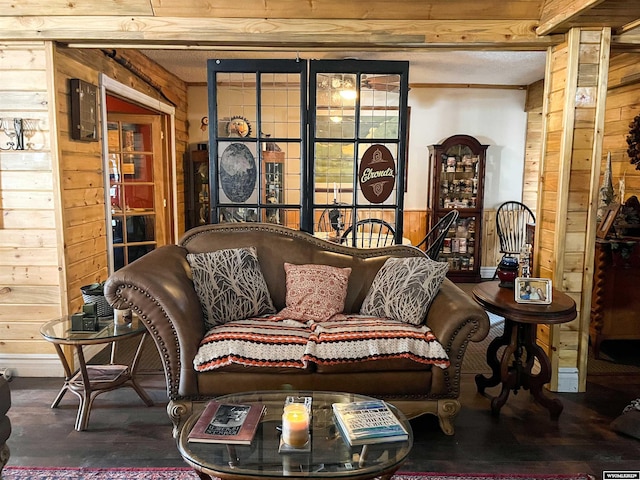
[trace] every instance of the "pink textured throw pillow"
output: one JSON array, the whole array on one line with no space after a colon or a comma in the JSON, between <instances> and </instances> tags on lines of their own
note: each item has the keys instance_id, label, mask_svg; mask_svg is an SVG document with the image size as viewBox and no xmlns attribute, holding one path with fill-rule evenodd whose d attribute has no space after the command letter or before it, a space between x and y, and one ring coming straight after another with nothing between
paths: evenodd
<instances>
[{"instance_id":1,"label":"pink textured throw pillow","mask_svg":"<svg viewBox=\"0 0 640 480\"><path fill-rule=\"evenodd\" d=\"M309 264L305 265L297 265L285 263L284 267L286 275L286 307L277 314L292 319L306 321L310 320L319 321L324 321L343 311L347 292L348 281L352 268L341 268L324 265Z\"/></svg>"}]
</instances>

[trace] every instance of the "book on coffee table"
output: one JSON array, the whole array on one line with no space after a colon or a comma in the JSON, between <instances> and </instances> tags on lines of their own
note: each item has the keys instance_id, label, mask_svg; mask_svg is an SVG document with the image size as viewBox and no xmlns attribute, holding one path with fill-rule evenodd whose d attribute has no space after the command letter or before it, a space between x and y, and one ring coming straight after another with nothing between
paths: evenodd
<instances>
[{"instance_id":1,"label":"book on coffee table","mask_svg":"<svg viewBox=\"0 0 640 480\"><path fill-rule=\"evenodd\" d=\"M332 405L337 426L347 442L350 446L399 441L408 439L408 433L402 424L384 401L380 400L371 400L346 403L333 403Z\"/></svg>"},{"instance_id":2,"label":"book on coffee table","mask_svg":"<svg viewBox=\"0 0 640 480\"><path fill-rule=\"evenodd\" d=\"M188 438L189 442L233 444L250 445L265 410L264 404L256 403L237 404L221 403L213 400L208 403L199 419L190 432Z\"/></svg>"}]
</instances>

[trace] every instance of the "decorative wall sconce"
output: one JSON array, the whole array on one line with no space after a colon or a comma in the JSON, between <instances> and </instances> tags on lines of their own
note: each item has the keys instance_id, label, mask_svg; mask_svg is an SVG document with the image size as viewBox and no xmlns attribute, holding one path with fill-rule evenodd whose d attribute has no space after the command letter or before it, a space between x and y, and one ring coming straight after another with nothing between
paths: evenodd
<instances>
[{"instance_id":1,"label":"decorative wall sconce","mask_svg":"<svg viewBox=\"0 0 640 480\"><path fill-rule=\"evenodd\" d=\"M28 141L34 136L37 127L38 119L8 118L0 118L0 131L9 139L4 141L4 145L0 142L0 150L32 150L34 145ZM27 143L25 143L25 138L27 139Z\"/></svg>"},{"instance_id":2,"label":"decorative wall sconce","mask_svg":"<svg viewBox=\"0 0 640 480\"><path fill-rule=\"evenodd\" d=\"M11 119L7 118L2 118L0 121L0 131L2 131L8 139L4 147L0 146L0 150L24 150L24 143L23 120L20 118L15 118Z\"/></svg>"}]
</instances>

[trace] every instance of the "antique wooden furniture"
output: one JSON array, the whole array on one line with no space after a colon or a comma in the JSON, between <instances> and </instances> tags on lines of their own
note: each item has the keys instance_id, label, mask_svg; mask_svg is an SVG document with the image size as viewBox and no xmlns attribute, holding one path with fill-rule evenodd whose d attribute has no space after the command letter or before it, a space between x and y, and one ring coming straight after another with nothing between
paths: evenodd
<instances>
[{"instance_id":1,"label":"antique wooden furniture","mask_svg":"<svg viewBox=\"0 0 640 480\"><path fill-rule=\"evenodd\" d=\"M119 326L110 318L105 321L101 320L99 331L73 331L71 317L65 316L45 323L41 328L41 334L47 340L53 343L60 359L65 372L65 381L63 386L50 407L55 409L68 390L74 393L80 400L75 426L76 431L82 431L87 429L92 405L95 398L102 393L126 386L132 387L137 393L147 406L153 406L153 401L137 383L134 377L137 364L147 333L145 325L135 315L131 324ZM134 357L130 366L114 364L116 343L120 340L138 336L142 336ZM107 365L87 365L85 359L83 351L83 346L102 344L112 343L111 363ZM73 346L78 359L79 368L73 372L63 352L62 345L68 345Z\"/></svg>"},{"instance_id":2,"label":"antique wooden furniture","mask_svg":"<svg viewBox=\"0 0 640 480\"><path fill-rule=\"evenodd\" d=\"M361 248L371 248L388 246L395 243L395 232L393 227L384 220L376 218L366 218L358 221L355 225L355 229L350 225L341 237L341 243L350 246Z\"/></svg>"},{"instance_id":3,"label":"antique wooden furniture","mask_svg":"<svg viewBox=\"0 0 640 480\"><path fill-rule=\"evenodd\" d=\"M387 443L367 445L350 448L337 430L332 411L332 403L340 403L367 400L372 398L357 394L317 391L298 391L282 390L278 391L250 392L226 395L215 399L220 402L238 404L256 402L266 405L266 412L250 446L203 443L188 443L188 433L202 414L203 404L198 405L180 430L177 442L179 451L186 463L193 467L202 479L220 478L224 480L297 478L314 479L355 479L362 480L376 478L390 480L410 452L413 442L413 435L409 421L401 412L390 404L390 406L409 434L408 440ZM279 426L282 422L282 414L286 396L312 396L311 435L311 445L308 452L279 453Z\"/></svg>"},{"instance_id":4,"label":"antique wooden furniture","mask_svg":"<svg viewBox=\"0 0 640 480\"><path fill-rule=\"evenodd\" d=\"M459 210L459 218L451 227L444 241L440 256L441 260L450 262L448 277L455 281L468 282L476 282L480 280L480 246L484 191L484 176L487 145L483 145L476 139L467 135L453 135L440 144L429 146L431 173L429 177L428 202L432 227L453 208Z\"/></svg>"},{"instance_id":5,"label":"antique wooden furniture","mask_svg":"<svg viewBox=\"0 0 640 480\"><path fill-rule=\"evenodd\" d=\"M491 400L491 411L496 416L508 398L510 391L516 392L521 388L528 389L537 401L549 410L552 419L557 419L562 411L563 406L559 399L546 397L542 390L543 386L551 380L551 366L549 358L544 351L536 342L536 328L538 324L558 324L573 320L577 315L575 303L571 297L554 289L552 295L552 303L547 305L525 304L515 302L514 289L499 287L497 281L479 283L473 290L473 298L488 311L505 318L504 333L491 342L487 351L487 361L492 370L492 376L488 378L481 374L476 375L475 380L479 392L484 394L485 388L502 384L502 389L499 395ZM540 366L540 373L532 372L536 358ZM498 359L497 353L501 346L506 346L502 354L502 358Z\"/></svg>"},{"instance_id":6,"label":"antique wooden furniture","mask_svg":"<svg viewBox=\"0 0 640 480\"><path fill-rule=\"evenodd\" d=\"M605 340L615 339L620 340L640 339L640 298L633 289L640 284L640 240L626 239L597 239L595 248L594 273L594 280L592 298L590 328L590 338L595 358L599 358L601 343Z\"/></svg>"},{"instance_id":7,"label":"antique wooden furniture","mask_svg":"<svg viewBox=\"0 0 640 480\"><path fill-rule=\"evenodd\" d=\"M532 211L527 206L520 202L516 201L509 201L501 204L496 213L496 229L498 236L500 247L500 251L503 255L503 258L507 256L516 257L521 253L522 246L526 244L528 236L527 227L530 224L535 224L535 217Z\"/></svg>"},{"instance_id":8,"label":"antique wooden furniture","mask_svg":"<svg viewBox=\"0 0 640 480\"><path fill-rule=\"evenodd\" d=\"M209 154L208 150L201 148L190 153L190 157L185 162L185 194L186 216L185 220L187 229L193 227L210 223L209 212L210 197L209 186Z\"/></svg>"}]
</instances>

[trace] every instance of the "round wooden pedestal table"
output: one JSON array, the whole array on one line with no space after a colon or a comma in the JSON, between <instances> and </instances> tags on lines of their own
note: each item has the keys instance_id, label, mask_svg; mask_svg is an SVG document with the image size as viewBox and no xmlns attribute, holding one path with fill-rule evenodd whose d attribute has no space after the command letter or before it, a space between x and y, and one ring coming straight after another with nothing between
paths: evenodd
<instances>
[{"instance_id":1,"label":"round wooden pedestal table","mask_svg":"<svg viewBox=\"0 0 640 480\"><path fill-rule=\"evenodd\" d=\"M551 368L550 361L546 353L536 342L536 330L538 324L558 324L572 321L577 315L575 303L571 297L553 288L552 303L547 305L516 303L513 288L499 287L497 281L479 283L472 291L474 299L487 311L505 318L504 333L492 341L487 350L487 362L492 370L492 375L488 378L481 374L475 376L478 392L484 393L486 387L492 387L502 383L502 389L499 395L491 400L491 410L494 415L498 415L502 407L506 402L511 391L515 393L521 388L527 389L540 404L549 410L552 419L558 419L564 407L559 399L546 396L542 387L551 380ZM532 372L536 358L540 366L540 370L537 374ZM498 359L498 350L505 345L501 359Z\"/></svg>"}]
</instances>

